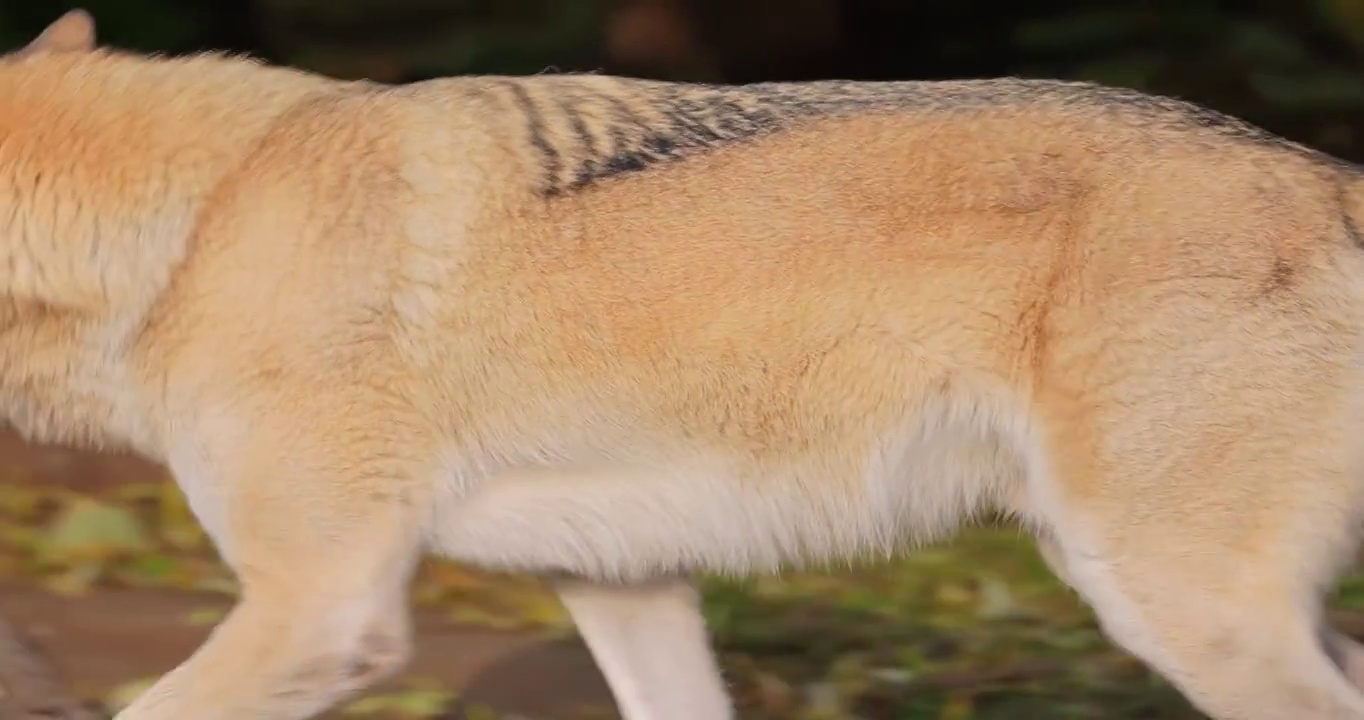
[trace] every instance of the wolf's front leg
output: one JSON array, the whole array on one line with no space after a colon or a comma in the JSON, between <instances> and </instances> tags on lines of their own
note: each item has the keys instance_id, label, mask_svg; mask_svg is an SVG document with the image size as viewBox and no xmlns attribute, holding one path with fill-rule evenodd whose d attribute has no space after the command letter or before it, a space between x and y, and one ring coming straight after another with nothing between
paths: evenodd
<instances>
[{"instance_id":1,"label":"wolf's front leg","mask_svg":"<svg viewBox=\"0 0 1364 720\"><path fill-rule=\"evenodd\" d=\"M314 715L398 670L409 656L410 636L406 589L417 559L423 502L412 495L413 487L394 470L392 458L403 456L363 431L317 423L313 428L275 428L260 435L289 438L287 445L273 439L230 448L219 456L241 458L222 471L226 521L216 538L237 572L243 590L240 602L191 658L158 681L117 716L116 720L301 720Z\"/></svg>"},{"instance_id":2,"label":"wolf's front leg","mask_svg":"<svg viewBox=\"0 0 1364 720\"><path fill-rule=\"evenodd\" d=\"M711 648L697 592L691 585L678 579L631 585L610 585L573 581L558 582L556 590L608 682L624 720L730 720L734 713Z\"/></svg>"}]
</instances>

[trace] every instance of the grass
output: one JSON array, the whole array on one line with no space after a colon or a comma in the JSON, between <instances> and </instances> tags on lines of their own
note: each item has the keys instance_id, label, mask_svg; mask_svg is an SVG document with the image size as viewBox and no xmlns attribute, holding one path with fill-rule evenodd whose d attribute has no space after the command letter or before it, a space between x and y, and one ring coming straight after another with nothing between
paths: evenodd
<instances>
[{"instance_id":1,"label":"grass","mask_svg":"<svg viewBox=\"0 0 1364 720\"><path fill-rule=\"evenodd\" d=\"M707 609L726 672L746 720L1015 720L1044 719L1181 720L1201 718L1174 690L1101 637L1091 612L1046 570L1031 543L1009 527L969 530L951 544L924 549L892 563L742 581L711 579L705 585ZM0 486L0 575L44 585L55 592L76 593L105 584L235 593L231 575L219 564L172 484L162 480L121 486L98 498L22 483ZM555 635L573 632L556 601L533 579L482 574L446 562L429 562L415 585L415 601L467 623ZM352 704L347 715L392 718L434 717L443 712L453 694L442 688L416 687L395 694L371 695ZM1364 574L1346 578L1332 605L1347 615L1364 609Z\"/></svg>"}]
</instances>

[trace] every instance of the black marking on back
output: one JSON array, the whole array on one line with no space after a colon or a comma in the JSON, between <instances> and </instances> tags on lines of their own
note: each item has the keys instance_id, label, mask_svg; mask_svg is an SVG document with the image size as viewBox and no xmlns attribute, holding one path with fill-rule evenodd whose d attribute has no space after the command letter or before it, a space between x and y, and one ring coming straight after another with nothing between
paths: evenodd
<instances>
[{"instance_id":1,"label":"black marking on back","mask_svg":"<svg viewBox=\"0 0 1364 720\"><path fill-rule=\"evenodd\" d=\"M1362 235L1360 229L1347 212L1342 219L1342 224L1353 246L1360 249L1364 249L1364 235Z\"/></svg>"},{"instance_id":2,"label":"black marking on back","mask_svg":"<svg viewBox=\"0 0 1364 720\"><path fill-rule=\"evenodd\" d=\"M1358 167L1350 166L1342 170L1336 177L1336 205L1339 210L1341 225L1353 246L1360 249L1364 249L1364 234L1359 226L1352 210L1357 205L1351 201L1351 195L1364 185L1364 175Z\"/></svg>"},{"instance_id":3,"label":"black marking on back","mask_svg":"<svg viewBox=\"0 0 1364 720\"><path fill-rule=\"evenodd\" d=\"M507 84L520 110L526 117L530 142L536 147L542 157L545 172L550 177L556 177L560 171L561 159L555 145L550 142L545 124L538 108L523 85L515 82L508 82Z\"/></svg>"},{"instance_id":4,"label":"black marking on back","mask_svg":"<svg viewBox=\"0 0 1364 720\"><path fill-rule=\"evenodd\" d=\"M611 150L602 160L596 168L583 167L575 175L574 186L584 186L599 178L646 169L647 165L633 148L638 146L627 135L626 129L634 131L645 126L643 121L632 113L628 106L618 97L607 97L605 100L609 106L613 124L609 131L611 142ZM656 137L649 147L652 151L661 154L671 154L675 148L675 144L666 138Z\"/></svg>"},{"instance_id":5,"label":"black marking on back","mask_svg":"<svg viewBox=\"0 0 1364 720\"><path fill-rule=\"evenodd\" d=\"M1287 149L1338 164L1343 162L1279 137L1236 118L1183 100L1080 82L1010 78L943 82L910 81L888 82L829 81L722 86L572 75L507 79L544 170L540 191L547 197L582 188L605 179L636 172L787 129L809 119L861 113L933 111L942 112L1030 106L1083 109L1095 114L1107 113L1147 127L1202 129L1223 137ZM549 132L548 125L568 126L572 132Z\"/></svg>"},{"instance_id":6,"label":"black marking on back","mask_svg":"<svg viewBox=\"0 0 1364 720\"><path fill-rule=\"evenodd\" d=\"M578 111L576 97L563 97L558 100L557 110L569 118L573 134L573 141L584 149L584 156L575 174L593 174L597 172L597 166L603 155L596 138L589 128L582 113Z\"/></svg>"}]
</instances>

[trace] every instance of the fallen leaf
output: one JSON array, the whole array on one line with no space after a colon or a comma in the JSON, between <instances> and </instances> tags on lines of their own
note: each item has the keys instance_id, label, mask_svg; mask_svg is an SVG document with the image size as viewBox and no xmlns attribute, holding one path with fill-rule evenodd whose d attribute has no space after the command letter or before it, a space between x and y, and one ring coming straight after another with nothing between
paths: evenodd
<instances>
[{"instance_id":1,"label":"fallen leaf","mask_svg":"<svg viewBox=\"0 0 1364 720\"><path fill-rule=\"evenodd\" d=\"M112 713L116 713L129 705L139 696L153 685L160 678L156 677L145 677L127 682L116 687L104 695L103 704Z\"/></svg>"},{"instance_id":2,"label":"fallen leaf","mask_svg":"<svg viewBox=\"0 0 1364 720\"><path fill-rule=\"evenodd\" d=\"M997 577L987 575L979 578L978 595L976 610L976 616L982 619L991 620L1015 619L1027 616L1023 608L1019 605L1014 597L1008 584Z\"/></svg>"},{"instance_id":3,"label":"fallen leaf","mask_svg":"<svg viewBox=\"0 0 1364 720\"><path fill-rule=\"evenodd\" d=\"M215 625L225 617L227 612L226 608L218 608L201 608L188 613L185 618L186 624L193 626Z\"/></svg>"},{"instance_id":4,"label":"fallen leaf","mask_svg":"<svg viewBox=\"0 0 1364 720\"><path fill-rule=\"evenodd\" d=\"M67 504L57 515L42 538L38 550L41 560L53 564L64 564L85 560L101 561L122 555L146 551L151 545L143 526L135 515L127 510L100 502L92 498L78 497Z\"/></svg>"},{"instance_id":5,"label":"fallen leaf","mask_svg":"<svg viewBox=\"0 0 1364 720\"><path fill-rule=\"evenodd\" d=\"M402 718L434 718L445 714L451 704L458 695L445 689L421 688L382 694L369 695L349 703L342 709L342 713L349 716L392 715Z\"/></svg>"}]
</instances>

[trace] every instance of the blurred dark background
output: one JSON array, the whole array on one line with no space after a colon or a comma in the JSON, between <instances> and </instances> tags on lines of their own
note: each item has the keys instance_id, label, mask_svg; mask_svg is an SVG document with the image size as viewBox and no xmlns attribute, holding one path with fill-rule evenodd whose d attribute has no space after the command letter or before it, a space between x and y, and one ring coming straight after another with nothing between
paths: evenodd
<instances>
[{"instance_id":1,"label":"blurred dark background","mask_svg":"<svg viewBox=\"0 0 1364 720\"><path fill-rule=\"evenodd\" d=\"M1026 0L1003 4L981 0L87 0L79 4L95 13L105 42L132 49L180 52L210 48L240 51L334 75L398 82L445 74L592 70L652 77L732 82L826 78L915 79L1017 75L1086 79L1184 97L1243 117L1282 134L1354 160L1364 160L1364 0ZM13 46L30 36L72 4L47 0L2 0L0 12L0 43Z\"/></svg>"}]
</instances>

